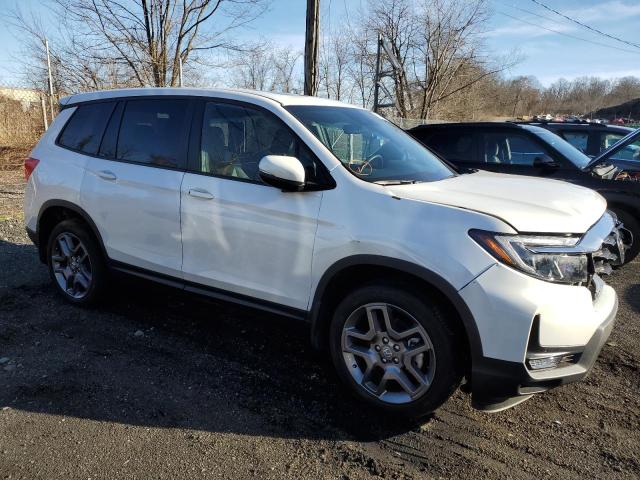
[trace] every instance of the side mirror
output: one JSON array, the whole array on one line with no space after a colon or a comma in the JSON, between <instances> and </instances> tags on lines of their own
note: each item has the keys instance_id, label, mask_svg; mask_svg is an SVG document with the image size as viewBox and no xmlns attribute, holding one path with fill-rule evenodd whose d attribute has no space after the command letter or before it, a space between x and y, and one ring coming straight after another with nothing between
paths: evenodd
<instances>
[{"instance_id":1,"label":"side mirror","mask_svg":"<svg viewBox=\"0 0 640 480\"><path fill-rule=\"evenodd\" d=\"M282 190L291 192L300 191L305 187L305 170L303 165L296 157L273 155L267 155L261 159L258 166L260 178L266 183Z\"/></svg>"},{"instance_id":2,"label":"side mirror","mask_svg":"<svg viewBox=\"0 0 640 480\"><path fill-rule=\"evenodd\" d=\"M535 157L533 162L533 166L537 168L550 169L558 169L559 165L554 159L547 155L540 155L542 156Z\"/></svg>"}]
</instances>

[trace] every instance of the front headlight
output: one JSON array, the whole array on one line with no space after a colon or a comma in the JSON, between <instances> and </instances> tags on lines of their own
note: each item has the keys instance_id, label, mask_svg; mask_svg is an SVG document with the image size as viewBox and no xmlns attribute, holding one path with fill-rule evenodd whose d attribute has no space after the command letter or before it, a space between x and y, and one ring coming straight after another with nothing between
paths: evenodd
<instances>
[{"instance_id":1,"label":"front headlight","mask_svg":"<svg viewBox=\"0 0 640 480\"><path fill-rule=\"evenodd\" d=\"M562 253L562 247L567 247L567 251L578 243L579 237L532 235L514 235L500 234L479 230L471 230L469 233L472 238L489 253L499 261L523 272L541 279L548 281L572 284L578 284L587 283L589 276L588 266L589 262L587 255L574 253ZM545 252L545 248L553 247L553 253Z\"/></svg>"}]
</instances>

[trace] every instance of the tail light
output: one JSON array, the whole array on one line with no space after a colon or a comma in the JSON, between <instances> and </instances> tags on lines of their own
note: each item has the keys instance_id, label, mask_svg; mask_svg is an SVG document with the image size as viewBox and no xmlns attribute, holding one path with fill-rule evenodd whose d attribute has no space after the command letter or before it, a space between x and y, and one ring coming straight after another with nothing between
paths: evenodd
<instances>
[{"instance_id":1,"label":"tail light","mask_svg":"<svg viewBox=\"0 0 640 480\"><path fill-rule=\"evenodd\" d=\"M39 160L34 158L29 157L25 159L24 164L24 168L25 180L28 180L31 175L39 163Z\"/></svg>"}]
</instances>

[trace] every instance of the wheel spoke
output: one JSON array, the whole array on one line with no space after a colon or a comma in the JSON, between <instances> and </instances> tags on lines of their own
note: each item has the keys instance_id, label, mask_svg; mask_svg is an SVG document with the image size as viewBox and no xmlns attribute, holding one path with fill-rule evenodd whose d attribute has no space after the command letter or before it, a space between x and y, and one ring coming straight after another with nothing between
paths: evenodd
<instances>
[{"instance_id":1,"label":"wheel spoke","mask_svg":"<svg viewBox=\"0 0 640 480\"><path fill-rule=\"evenodd\" d=\"M353 354L359 356L363 358L369 358L372 354L368 347L363 346L354 344L346 344L343 349L344 352Z\"/></svg>"},{"instance_id":2,"label":"wheel spoke","mask_svg":"<svg viewBox=\"0 0 640 480\"><path fill-rule=\"evenodd\" d=\"M390 368L387 373L389 377L397 382L403 390L413 398L417 394L418 388L414 387L411 381L403 370L399 368Z\"/></svg>"},{"instance_id":3,"label":"wheel spoke","mask_svg":"<svg viewBox=\"0 0 640 480\"><path fill-rule=\"evenodd\" d=\"M73 295L74 291L75 275L71 272L69 268L67 268L65 273L66 273L65 278L66 284L66 288L64 289Z\"/></svg>"},{"instance_id":4,"label":"wheel spoke","mask_svg":"<svg viewBox=\"0 0 640 480\"><path fill-rule=\"evenodd\" d=\"M74 277L74 284L78 284L82 287L84 291L87 291L89 287L90 283L90 279L85 276L84 272L80 271Z\"/></svg>"},{"instance_id":5,"label":"wheel spoke","mask_svg":"<svg viewBox=\"0 0 640 480\"><path fill-rule=\"evenodd\" d=\"M366 384L370 382L375 365L374 363L370 363L372 364L367 364L367 367L364 373L360 382L360 384L366 387Z\"/></svg>"},{"instance_id":6,"label":"wheel spoke","mask_svg":"<svg viewBox=\"0 0 640 480\"><path fill-rule=\"evenodd\" d=\"M375 393L378 397L382 396L386 391L386 389L389 377L388 378L388 373L385 372L379 383L376 388Z\"/></svg>"},{"instance_id":7,"label":"wheel spoke","mask_svg":"<svg viewBox=\"0 0 640 480\"><path fill-rule=\"evenodd\" d=\"M354 338L358 340L367 341L372 341L375 336L375 332L373 329L369 329L366 333L362 333L355 329L355 326L345 331L345 336Z\"/></svg>"},{"instance_id":8,"label":"wheel spoke","mask_svg":"<svg viewBox=\"0 0 640 480\"><path fill-rule=\"evenodd\" d=\"M419 346L414 348L409 348L405 354L405 357L410 358L412 358L418 354L427 352L431 350L431 346L427 344L423 344Z\"/></svg>"},{"instance_id":9,"label":"wheel spoke","mask_svg":"<svg viewBox=\"0 0 640 480\"><path fill-rule=\"evenodd\" d=\"M69 258L72 254L72 243L68 234L63 234L58 240L58 244L60 251L65 258Z\"/></svg>"},{"instance_id":10,"label":"wheel spoke","mask_svg":"<svg viewBox=\"0 0 640 480\"><path fill-rule=\"evenodd\" d=\"M395 334L395 339L400 340L404 340L416 335L420 336L420 337L424 342L424 338L421 327L416 326L416 327L411 328L404 331L398 332L394 332Z\"/></svg>"},{"instance_id":11,"label":"wheel spoke","mask_svg":"<svg viewBox=\"0 0 640 480\"><path fill-rule=\"evenodd\" d=\"M385 330L386 326L387 326L389 314L388 307L385 303L380 305L372 305L366 307L367 317L371 330L376 333L379 333ZM375 312L379 312L378 311L382 313L383 317L383 324L380 324L378 316Z\"/></svg>"}]
</instances>

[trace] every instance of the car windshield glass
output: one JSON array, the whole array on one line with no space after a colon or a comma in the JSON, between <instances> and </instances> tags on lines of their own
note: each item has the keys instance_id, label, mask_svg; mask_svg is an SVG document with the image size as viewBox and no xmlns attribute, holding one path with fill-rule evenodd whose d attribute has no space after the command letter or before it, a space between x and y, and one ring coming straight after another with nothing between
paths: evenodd
<instances>
[{"instance_id":1,"label":"car windshield glass","mask_svg":"<svg viewBox=\"0 0 640 480\"><path fill-rule=\"evenodd\" d=\"M326 106L290 106L286 108L327 147L345 168L362 180L381 183L409 183L441 180L456 175L454 171L447 166L436 156L399 128L371 112L355 108Z\"/></svg>"},{"instance_id":2,"label":"car windshield glass","mask_svg":"<svg viewBox=\"0 0 640 480\"><path fill-rule=\"evenodd\" d=\"M529 130L553 148L578 167L578 168L583 169L587 167L591 160L588 156L583 153L565 140L559 136L549 131L539 127L525 126L525 128Z\"/></svg>"}]
</instances>

